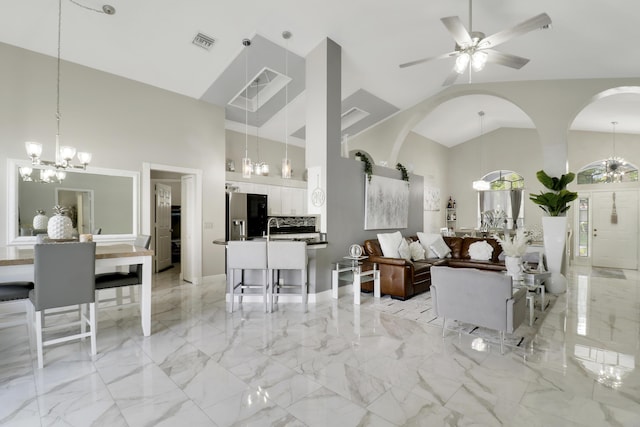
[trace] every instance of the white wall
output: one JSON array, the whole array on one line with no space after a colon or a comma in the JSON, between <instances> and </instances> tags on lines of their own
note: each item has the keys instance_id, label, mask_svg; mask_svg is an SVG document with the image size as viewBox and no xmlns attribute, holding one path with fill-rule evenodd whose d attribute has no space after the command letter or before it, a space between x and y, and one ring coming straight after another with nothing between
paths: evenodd
<instances>
[{"instance_id":1,"label":"white wall","mask_svg":"<svg viewBox=\"0 0 640 427\"><path fill-rule=\"evenodd\" d=\"M213 228L203 229L202 224L195 225L203 237L203 276L224 273L224 251L222 247L213 245L211 241L224 235L224 172L225 154L224 109L210 104L119 77L63 61L61 86L62 138L64 142L93 153L92 166L142 172L142 163L146 162L203 170L203 222L212 222ZM24 140L41 141L45 146L43 157L52 158L56 124L55 115L56 59L0 43L0 56L4 65L0 68L0 176L6 177L7 158L25 158ZM6 242L6 209L0 209L0 242ZM7 201L7 188L0 186L0 200Z\"/></svg>"}]
</instances>

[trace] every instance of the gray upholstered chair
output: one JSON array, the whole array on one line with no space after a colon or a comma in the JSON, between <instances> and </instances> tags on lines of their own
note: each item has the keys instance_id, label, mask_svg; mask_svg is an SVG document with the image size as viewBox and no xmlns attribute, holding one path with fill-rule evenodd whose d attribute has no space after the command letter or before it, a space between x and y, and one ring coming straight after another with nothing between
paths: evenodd
<instances>
[{"instance_id":1,"label":"gray upholstered chair","mask_svg":"<svg viewBox=\"0 0 640 427\"><path fill-rule=\"evenodd\" d=\"M99 291L111 288L117 288L115 297L111 299L103 299L103 301L117 301L118 305L122 304L122 293L120 288L130 286L138 285L142 283L142 264L135 264L130 266L128 272L113 272L97 274L95 279L96 301L99 307ZM134 242L134 246L141 247L149 249L151 240L151 236L147 235L139 235ZM135 302L133 289L128 290L132 302Z\"/></svg>"},{"instance_id":2,"label":"gray upholstered chair","mask_svg":"<svg viewBox=\"0 0 640 427\"><path fill-rule=\"evenodd\" d=\"M446 317L463 322L500 331L501 350L504 354L504 333L513 333L524 320L526 316L526 296L527 290L523 288L513 288L511 277L502 272L483 271L469 268L456 268L441 266L433 266L431 270L431 288L432 301L435 313L439 317L443 317L443 337L445 332Z\"/></svg>"},{"instance_id":3,"label":"gray upholstered chair","mask_svg":"<svg viewBox=\"0 0 640 427\"><path fill-rule=\"evenodd\" d=\"M34 289L29 292L29 298L32 304L32 308L35 312L34 331L36 335L37 355L39 368L43 368L43 347L71 340L91 337L91 354L96 355L96 323L94 282L95 278L95 242L74 243L53 243L35 244L34 249ZM58 324L46 328L44 324L45 311L51 309L71 306L80 305L79 320L62 325ZM72 335L45 340L43 335L50 331L80 325L80 332ZM89 333L85 330L89 325ZM88 304L89 311L85 312Z\"/></svg>"},{"instance_id":4,"label":"gray upholstered chair","mask_svg":"<svg viewBox=\"0 0 640 427\"><path fill-rule=\"evenodd\" d=\"M273 304L276 303L281 290L288 289L299 290L305 313L307 309L307 267L308 263L307 250L307 243L298 241L269 241L267 247L267 254L271 293L271 310L273 310ZM299 272L299 283L287 283L285 278L288 272L294 270Z\"/></svg>"},{"instance_id":5,"label":"gray upholstered chair","mask_svg":"<svg viewBox=\"0 0 640 427\"><path fill-rule=\"evenodd\" d=\"M265 312L268 311L267 246L267 241L229 241L227 244L227 259L228 281L230 300L230 312L233 312L235 296L238 295L241 304L245 289L258 288L262 290ZM247 270L256 270L261 272L261 283L248 283ZM235 274L239 269L240 273L240 280L237 282Z\"/></svg>"},{"instance_id":6,"label":"gray upholstered chair","mask_svg":"<svg viewBox=\"0 0 640 427\"><path fill-rule=\"evenodd\" d=\"M34 287L33 282L23 281L10 282L0 283L0 304L13 305L21 300L25 302L24 311L1 310L0 317L3 320L0 323L0 328L10 327L23 324L24 320L20 321L16 321L15 318L18 313L24 316L24 312L28 312L28 297L29 293ZM27 324L29 320L29 317L27 313Z\"/></svg>"}]
</instances>

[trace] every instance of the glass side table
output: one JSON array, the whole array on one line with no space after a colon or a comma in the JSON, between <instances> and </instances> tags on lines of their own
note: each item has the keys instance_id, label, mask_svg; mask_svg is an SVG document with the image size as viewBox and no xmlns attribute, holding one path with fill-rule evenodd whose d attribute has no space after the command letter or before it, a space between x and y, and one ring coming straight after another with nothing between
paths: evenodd
<instances>
[{"instance_id":1,"label":"glass side table","mask_svg":"<svg viewBox=\"0 0 640 427\"><path fill-rule=\"evenodd\" d=\"M361 256L357 257L345 256L343 259L336 262L335 267L332 271L332 290L331 294L333 299L338 299L339 281L347 281L352 283L353 288L354 304L359 305L361 302L361 283L373 281L374 287L374 298L380 298L380 273L375 262L367 261L368 256ZM363 266L372 268L363 270Z\"/></svg>"}]
</instances>

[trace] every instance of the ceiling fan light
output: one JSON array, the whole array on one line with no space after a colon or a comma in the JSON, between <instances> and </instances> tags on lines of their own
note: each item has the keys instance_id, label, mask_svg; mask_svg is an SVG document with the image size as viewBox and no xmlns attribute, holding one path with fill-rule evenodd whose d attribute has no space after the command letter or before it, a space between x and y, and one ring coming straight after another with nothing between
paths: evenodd
<instances>
[{"instance_id":1,"label":"ceiling fan light","mask_svg":"<svg viewBox=\"0 0 640 427\"><path fill-rule=\"evenodd\" d=\"M457 73L460 74L464 73L469 63L470 59L470 57L468 53L464 52L460 54L457 56L455 66L454 68Z\"/></svg>"},{"instance_id":2,"label":"ceiling fan light","mask_svg":"<svg viewBox=\"0 0 640 427\"><path fill-rule=\"evenodd\" d=\"M487 52L481 51L475 51L471 58L471 65L474 71L478 72L479 71L483 70L487 62L488 56Z\"/></svg>"}]
</instances>

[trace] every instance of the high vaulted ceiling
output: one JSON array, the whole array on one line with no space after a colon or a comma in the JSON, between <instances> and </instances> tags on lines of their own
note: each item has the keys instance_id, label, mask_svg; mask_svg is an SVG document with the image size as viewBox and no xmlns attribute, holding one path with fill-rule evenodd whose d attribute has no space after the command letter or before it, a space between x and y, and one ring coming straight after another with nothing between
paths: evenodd
<instances>
[{"instance_id":1,"label":"high vaulted ceiling","mask_svg":"<svg viewBox=\"0 0 640 427\"><path fill-rule=\"evenodd\" d=\"M244 74L228 80L233 89L220 93L232 71L244 63L243 39L261 40L261 48L249 51L253 71L267 66L282 74L284 70L284 48L287 44L280 34L287 29L294 36L288 41L292 70L298 69L309 52L328 36L343 48L342 100L344 113L354 108L365 110L369 121L343 131L352 135L395 111L405 109L442 90L442 83L453 66L453 59L445 59L401 69L398 64L451 51L455 44L439 18L458 15L466 26L468 19L468 0L276 0L269 2L257 0L106 0L118 10L112 17L85 8L100 9L104 3L97 0L72 0L86 7L81 7L68 0L62 0L62 59L192 97L226 106L226 98L241 91L245 83ZM640 4L637 0L602 1L598 0L475 0L473 6L473 29L489 35L544 12L551 16L552 26L549 30L535 30L500 45L496 50L529 58L530 62L519 71L490 63L482 72L472 74L473 82L620 77L637 77L640 69L640 44L636 43ZM0 41L51 56L56 56L58 2L54 0L5 0L0 18ZM264 116L250 123L260 126L260 135L278 140L284 139L284 98L279 94L278 106L271 105L268 120ZM447 136L438 127L446 125L443 120L426 119L415 131L450 146L477 135L477 124L462 134ZM304 135L304 91L301 74L288 108L289 134ZM592 120L585 120L593 130L610 131L612 118L640 105L640 95L637 101L625 98L620 107L611 100L600 112L592 110L593 118L606 111L609 117L599 126ZM191 43L198 31L216 40L209 52ZM521 119L515 111L515 116L505 113L504 124L498 120L490 126L506 126ZM477 110L468 107L468 117L456 120L477 123ZM240 115L230 112L229 128L237 127ZM445 107L439 114L455 114L456 109ZM456 84L468 84L468 77L461 76ZM291 141L303 144L303 139L292 137ZM625 120L616 118L622 131ZM261 50L268 45L274 54Z\"/></svg>"}]
</instances>

